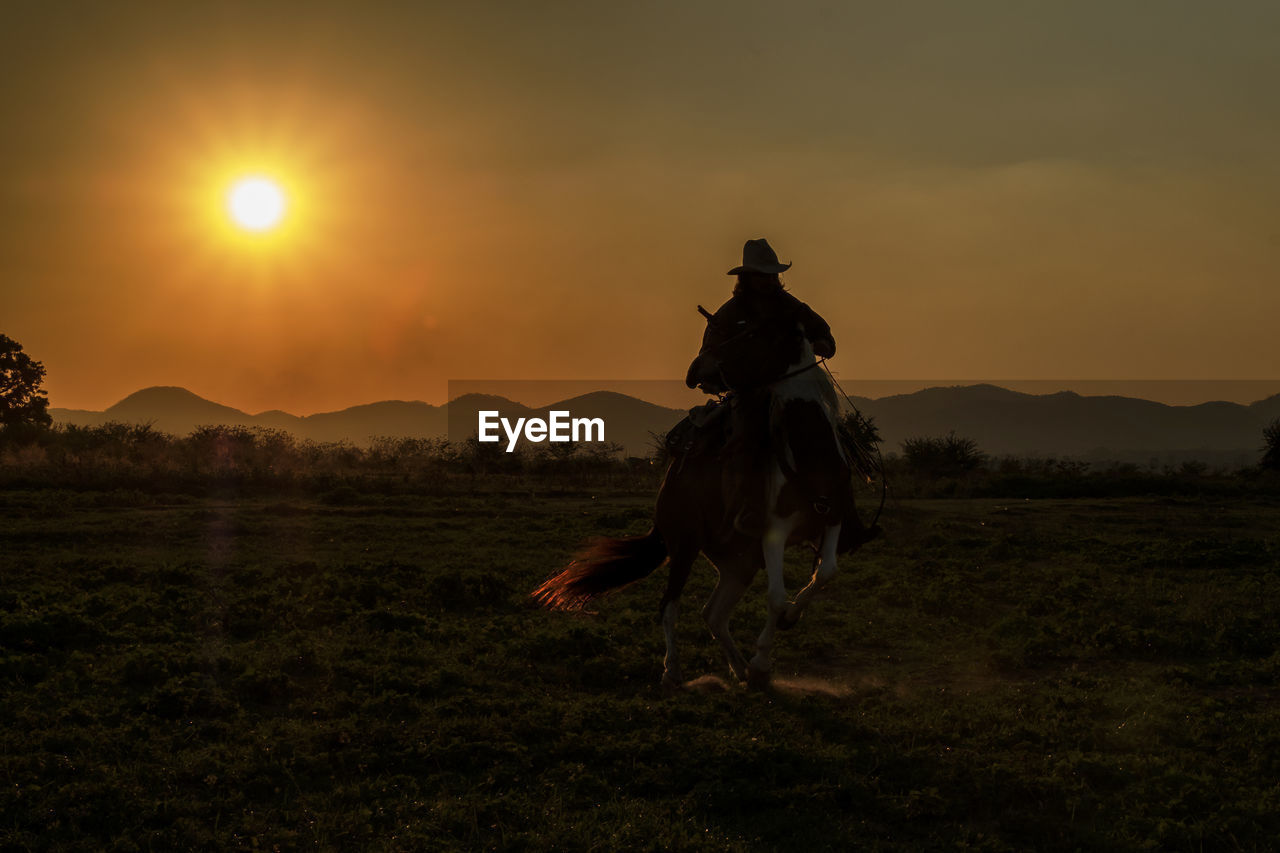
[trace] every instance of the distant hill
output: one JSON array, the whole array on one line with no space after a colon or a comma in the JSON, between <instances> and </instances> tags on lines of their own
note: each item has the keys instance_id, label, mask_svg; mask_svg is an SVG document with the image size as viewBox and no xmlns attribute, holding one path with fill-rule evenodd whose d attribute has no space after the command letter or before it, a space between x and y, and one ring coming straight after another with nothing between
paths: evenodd
<instances>
[{"instance_id":1,"label":"distant hill","mask_svg":"<svg viewBox=\"0 0 1280 853\"><path fill-rule=\"evenodd\" d=\"M351 407L337 412L300 416L273 409L256 415L207 400L183 388L158 386L137 391L102 412L50 408L54 422L91 426L109 422L150 423L156 430L183 436L202 425L232 425L281 429L300 437L320 441L347 440L366 445L374 435L421 437L444 435L447 431L446 409L421 402L387 401Z\"/></svg>"},{"instance_id":2,"label":"distant hill","mask_svg":"<svg viewBox=\"0 0 1280 853\"><path fill-rule=\"evenodd\" d=\"M135 392L102 412L51 408L49 411L55 422L91 426L110 422L129 423L149 423L159 431L184 435L199 425L208 424L248 425L256 423L254 417L234 408L212 402L180 387L156 386Z\"/></svg>"},{"instance_id":3,"label":"distant hill","mask_svg":"<svg viewBox=\"0 0 1280 853\"><path fill-rule=\"evenodd\" d=\"M630 455L644 456L652 452L652 433L663 435L687 414L687 410L667 408L615 392L598 391L568 399L540 410L541 416L553 409L570 411L574 417L602 418L607 426L606 440L623 444Z\"/></svg>"},{"instance_id":4,"label":"distant hill","mask_svg":"<svg viewBox=\"0 0 1280 853\"><path fill-rule=\"evenodd\" d=\"M1194 406L1172 406L1146 400L1115 396L1083 396L1070 392L1042 395L1024 394L989 384L932 388L878 399L853 398L860 411L874 419L885 441L884 450L895 452L908 437L944 435L951 430L976 442L983 451L993 455L1031 455L1130 460L1197 458L1216 464L1247 464L1257 460L1264 426L1280 415L1280 394L1248 405L1214 401ZM103 412L50 408L55 422L90 425L107 422L150 423L159 430L182 436L201 425L222 424L266 427L286 430L302 438L367 444L374 436L464 438L475 433L478 411L495 408L508 418L547 417L550 410L566 410L576 417L604 417L607 441L621 443L629 455L647 455L652 449L651 433L664 433L685 414L683 410L667 408L615 392L599 391L533 409L498 396L466 394L441 407L415 401L386 401L301 417L277 410L251 414L210 401L179 387L154 387L135 392Z\"/></svg>"},{"instance_id":5,"label":"distant hill","mask_svg":"<svg viewBox=\"0 0 1280 853\"><path fill-rule=\"evenodd\" d=\"M102 413L107 421L138 422L158 415L165 420L157 420L155 427L168 432L166 422L179 426L189 423L239 423L248 416L236 409L209 401L183 388L162 386L144 389L129 395Z\"/></svg>"},{"instance_id":6,"label":"distant hill","mask_svg":"<svg viewBox=\"0 0 1280 853\"><path fill-rule=\"evenodd\" d=\"M418 401L384 401L352 407L331 413L322 413L296 418L292 427L281 423L280 427L298 435L318 441L333 441L348 440L358 444L366 444L373 436L412 437L432 437L445 435L448 430L447 407L439 407Z\"/></svg>"}]
</instances>

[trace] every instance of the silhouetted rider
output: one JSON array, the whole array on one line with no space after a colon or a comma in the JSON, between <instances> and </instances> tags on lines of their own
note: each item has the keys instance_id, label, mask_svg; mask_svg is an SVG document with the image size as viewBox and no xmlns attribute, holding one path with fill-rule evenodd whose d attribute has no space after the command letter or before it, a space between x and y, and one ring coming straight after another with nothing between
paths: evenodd
<instances>
[{"instance_id":1,"label":"silhouetted rider","mask_svg":"<svg viewBox=\"0 0 1280 853\"><path fill-rule=\"evenodd\" d=\"M761 533L765 519L765 477L771 457L770 412L770 393L768 388L739 390L729 396L729 435L724 449L723 484L728 522L741 532L751 534ZM828 323L809 306L784 289L779 274L792 265L780 263L775 252L764 238L745 242L742 263L727 272L738 277L732 294L748 311L749 323L790 321L798 323L817 357L830 358L835 354L836 346Z\"/></svg>"}]
</instances>

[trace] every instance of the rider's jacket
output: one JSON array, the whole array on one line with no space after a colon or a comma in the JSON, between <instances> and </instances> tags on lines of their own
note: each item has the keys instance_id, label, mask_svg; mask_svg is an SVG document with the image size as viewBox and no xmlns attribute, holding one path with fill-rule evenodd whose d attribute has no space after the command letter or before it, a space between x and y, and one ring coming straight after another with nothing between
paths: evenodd
<instances>
[{"instance_id":1,"label":"rider's jacket","mask_svg":"<svg viewBox=\"0 0 1280 853\"><path fill-rule=\"evenodd\" d=\"M817 356L821 358L830 358L834 356L836 347L829 325L816 311L784 289L766 293L742 292L733 297L745 304L754 319L777 318L793 315L802 326L805 335Z\"/></svg>"}]
</instances>

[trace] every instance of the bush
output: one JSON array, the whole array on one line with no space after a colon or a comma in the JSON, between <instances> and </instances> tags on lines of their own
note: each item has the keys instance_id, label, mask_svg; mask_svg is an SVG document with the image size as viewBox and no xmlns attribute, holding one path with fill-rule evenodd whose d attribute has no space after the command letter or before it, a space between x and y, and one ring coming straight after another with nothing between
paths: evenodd
<instances>
[{"instance_id":1,"label":"bush","mask_svg":"<svg viewBox=\"0 0 1280 853\"><path fill-rule=\"evenodd\" d=\"M855 409L841 416L837 427L847 448L852 448L855 457L854 462L855 474L868 481L879 479L883 474L879 450L879 445L883 440L873 420Z\"/></svg>"},{"instance_id":2,"label":"bush","mask_svg":"<svg viewBox=\"0 0 1280 853\"><path fill-rule=\"evenodd\" d=\"M961 478L982 468L986 461L986 455L980 452L975 441L957 436L953 430L947 436L939 438L916 437L906 439L902 444L904 461L909 471L916 476L932 478Z\"/></svg>"},{"instance_id":3,"label":"bush","mask_svg":"<svg viewBox=\"0 0 1280 853\"><path fill-rule=\"evenodd\" d=\"M1264 455L1259 466L1265 470L1280 471L1280 417L1271 421L1263 430L1264 444Z\"/></svg>"},{"instance_id":4,"label":"bush","mask_svg":"<svg viewBox=\"0 0 1280 853\"><path fill-rule=\"evenodd\" d=\"M343 486L387 492L401 490L434 492L473 489L478 476L500 488L526 489L542 485L581 487L608 484L655 488L663 468L622 459L620 445L581 446L568 453L522 448L510 454L500 445L471 441L458 444L435 438L375 437L367 449L348 442L319 442L298 439L284 430L233 425L203 426L184 437L171 436L148 425L109 423L96 426L66 425L7 434L0 444L0 486L98 488L137 488L151 493L205 491L209 488L301 489L325 495Z\"/></svg>"}]
</instances>

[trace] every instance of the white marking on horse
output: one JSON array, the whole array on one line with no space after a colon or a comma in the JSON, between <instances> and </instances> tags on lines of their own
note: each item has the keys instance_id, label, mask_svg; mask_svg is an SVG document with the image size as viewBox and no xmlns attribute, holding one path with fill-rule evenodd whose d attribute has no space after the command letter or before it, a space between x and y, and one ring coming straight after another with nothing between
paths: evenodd
<instances>
[{"instance_id":1,"label":"white marking on horse","mask_svg":"<svg viewBox=\"0 0 1280 853\"><path fill-rule=\"evenodd\" d=\"M773 639L780 622L794 623L800 616L814 594L834 576L837 569L836 552L841 526L841 518L824 529L819 547L820 559L810 580L793 602L788 602L783 571L783 560L787 539L802 517L798 509L783 517L777 513L778 501L787 478L776 460L770 472L769 519L762 545L768 587L766 623L757 641L757 652L750 662L751 670L766 678L770 670ZM773 386L771 418L776 418L788 402L803 401L818 404L835 431L837 404L829 379L816 368L804 369L816 361L810 342L805 338L800 358L788 367L786 373L796 372ZM789 468L795 469L795 457L789 442L783 442L780 452ZM843 457L841 442L835 441L836 446Z\"/></svg>"}]
</instances>

